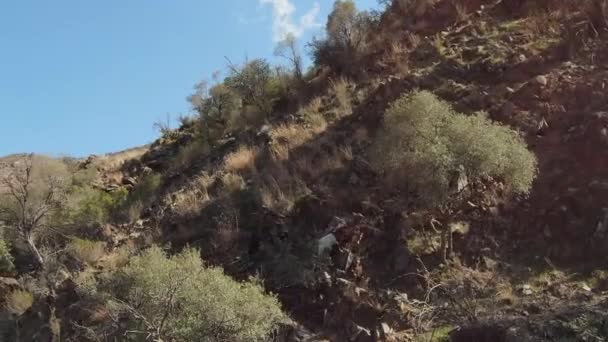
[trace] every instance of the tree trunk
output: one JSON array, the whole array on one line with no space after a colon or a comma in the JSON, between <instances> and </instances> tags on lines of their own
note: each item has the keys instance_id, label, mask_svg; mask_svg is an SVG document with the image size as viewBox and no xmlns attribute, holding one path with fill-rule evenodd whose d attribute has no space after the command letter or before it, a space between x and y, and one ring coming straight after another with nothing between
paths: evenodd
<instances>
[{"instance_id":1,"label":"tree trunk","mask_svg":"<svg viewBox=\"0 0 608 342\"><path fill-rule=\"evenodd\" d=\"M453 233L450 226L446 225L441 233L441 258L442 262L446 262L447 260L452 258L453 248Z\"/></svg>"},{"instance_id":2,"label":"tree trunk","mask_svg":"<svg viewBox=\"0 0 608 342\"><path fill-rule=\"evenodd\" d=\"M43 257L36 246L34 242L33 238L30 234L26 239L29 247L38 265L37 266L41 268L43 268L45 263Z\"/></svg>"},{"instance_id":3,"label":"tree trunk","mask_svg":"<svg viewBox=\"0 0 608 342\"><path fill-rule=\"evenodd\" d=\"M448 229L450 228L444 228L441 233L441 248L440 246L441 258L442 262L446 262L447 261L448 243Z\"/></svg>"},{"instance_id":4,"label":"tree trunk","mask_svg":"<svg viewBox=\"0 0 608 342\"><path fill-rule=\"evenodd\" d=\"M453 233L451 228L448 224L447 233L448 231L448 239L447 254L448 258L452 259L453 253Z\"/></svg>"}]
</instances>

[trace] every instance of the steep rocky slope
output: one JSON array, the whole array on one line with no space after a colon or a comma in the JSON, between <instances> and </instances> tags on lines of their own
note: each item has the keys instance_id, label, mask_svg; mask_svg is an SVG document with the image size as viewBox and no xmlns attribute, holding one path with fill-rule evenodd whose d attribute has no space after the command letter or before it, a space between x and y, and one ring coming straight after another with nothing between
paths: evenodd
<instances>
[{"instance_id":1,"label":"steep rocky slope","mask_svg":"<svg viewBox=\"0 0 608 342\"><path fill-rule=\"evenodd\" d=\"M608 158L607 40L603 30L582 7L566 2L549 3L547 12L527 13L525 1L416 2L407 6L396 0L382 15L367 52L354 67L356 74L344 75L329 67L319 67L316 75L308 80L308 103L295 113L279 113L265 123L223 136L212 149L197 149L196 122L185 122L181 128L124 158L92 158L82 166L98 163L102 189L132 188L152 174L163 175L153 199L130 224L104 226L101 234L114 248L129 242L141 248L155 243L169 246L176 251L185 246L199 246L203 258L238 279L259 275L268 289L276 293L295 322L282 339L290 341L447 341L605 341L608 337L606 307L608 273L604 272L608 239ZM416 89L428 89L465 113L486 110L492 119L519 130L539 161L538 177L529 196L507 197L501 184L491 178L470 185L483 191L465 192L455 206L433 210L421 207L406 193L386 190L381 172L371 166L369 149L388 105L403 94ZM439 238L435 226L451 226L455 243L453 259L444 263L438 256ZM311 111L323 116L322 122L310 120ZM68 318L73 314L59 308L57 315Z\"/></svg>"}]
</instances>

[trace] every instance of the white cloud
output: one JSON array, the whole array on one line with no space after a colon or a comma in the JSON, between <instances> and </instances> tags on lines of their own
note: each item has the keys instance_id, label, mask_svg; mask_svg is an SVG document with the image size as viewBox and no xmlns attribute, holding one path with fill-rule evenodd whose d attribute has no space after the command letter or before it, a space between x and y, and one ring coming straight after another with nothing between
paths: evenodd
<instances>
[{"instance_id":1,"label":"white cloud","mask_svg":"<svg viewBox=\"0 0 608 342\"><path fill-rule=\"evenodd\" d=\"M320 6L319 2L315 2L310 10L300 17L298 18L294 18L296 8L294 4L288 0L259 0L261 4L271 4L273 12L273 41L282 41L289 33L299 38L305 31L322 26L317 20L318 15L320 11Z\"/></svg>"}]
</instances>

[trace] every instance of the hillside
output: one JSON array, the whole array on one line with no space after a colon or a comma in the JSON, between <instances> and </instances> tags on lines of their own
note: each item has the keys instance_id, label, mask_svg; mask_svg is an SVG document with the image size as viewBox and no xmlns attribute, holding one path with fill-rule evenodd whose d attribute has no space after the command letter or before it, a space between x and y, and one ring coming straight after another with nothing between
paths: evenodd
<instances>
[{"instance_id":1,"label":"hillside","mask_svg":"<svg viewBox=\"0 0 608 342\"><path fill-rule=\"evenodd\" d=\"M340 1L328 19L326 38L310 43L314 65L305 73L295 57L286 60L293 65L276 72L262 59L228 67L230 75L216 83L197 87L189 99L197 115L183 119L180 129L165 129L154 144L110 155L64 162L71 184L65 191L66 204L42 226L54 228L34 237L45 261L36 266L28 245L6 224L4 236L11 248L0 248L0 257L14 259L15 268L0 271L0 290L5 306L0 331L7 340L34 341L227 340L321 341L608 341L607 287L608 199L608 94L605 89L608 78L608 1L551 1L404 1L394 0L380 13L360 13ZM151 309L122 292L149 286L163 276L135 278L144 266L175 277L189 271L193 247L211 271L222 269L228 279L197 278L181 302L173 307L173 296L159 290L147 298L159 306ZM212 328L226 334L185 334L201 317L187 310L200 282L218 291L217 298L228 298L227 304L201 300L196 306L225 307L241 325L226 327L227 321L213 320ZM269 292L275 295L285 317L258 329L255 307L273 319L279 316ZM165 306L192 318L187 324L170 313L156 320L154 313ZM125 290L114 288L122 272L134 277ZM245 302L231 284L234 278L253 300ZM22 310L14 309L16 293L29 298ZM282 54L294 57L298 53L287 41ZM162 246L170 257L148 252L152 246ZM168 316L178 329L162 328ZM27 157L18 155L6 160L6 166ZM114 311L116 303L125 304L122 311ZM160 262L145 263L152 256Z\"/></svg>"}]
</instances>

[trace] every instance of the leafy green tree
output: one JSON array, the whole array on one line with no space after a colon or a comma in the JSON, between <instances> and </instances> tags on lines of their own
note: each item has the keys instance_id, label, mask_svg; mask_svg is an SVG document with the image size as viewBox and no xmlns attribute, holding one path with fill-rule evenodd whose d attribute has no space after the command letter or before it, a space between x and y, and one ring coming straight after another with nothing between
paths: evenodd
<instances>
[{"instance_id":1,"label":"leafy green tree","mask_svg":"<svg viewBox=\"0 0 608 342\"><path fill-rule=\"evenodd\" d=\"M118 306L131 317L129 330L135 338L149 336L153 339L168 341L266 341L276 326L284 317L277 299L270 295L266 295L260 286L252 282L239 283L226 276L221 269L204 266L197 250L189 249L168 258L160 248L153 247L132 259L122 273L124 283L129 285Z\"/></svg>"},{"instance_id":2,"label":"leafy green tree","mask_svg":"<svg viewBox=\"0 0 608 342\"><path fill-rule=\"evenodd\" d=\"M372 156L375 163L379 168L386 172L393 186L404 188L418 195L422 203L431 206L444 204L458 192L458 181L464 176L470 181L483 177L491 177L501 180L512 193L528 193L537 174L537 160L534 154L528 150L525 142L519 134L508 127L492 121L483 112L467 115L455 112L449 104L439 99L433 94L427 91L418 91L403 96L390 105L384 116L384 122L372 149Z\"/></svg>"},{"instance_id":3,"label":"leafy green tree","mask_svg":"<svg viewBox=\"0 0 608 342\"><path fill-rule=\"evenodd\" d=\"M246 63L241 67L229 63L230 75L225 79L224 83L228 88L240 95L244 106L254 106L259 111L267 115L271 113L276 99L276 89L273 88L274 80L271 66L265 59L255 59Z\"/></svg>"}]
</instances>

